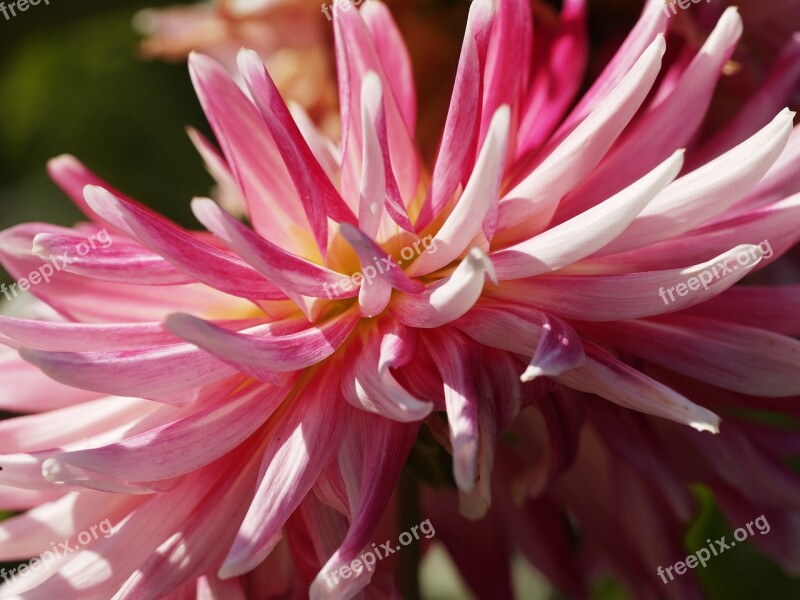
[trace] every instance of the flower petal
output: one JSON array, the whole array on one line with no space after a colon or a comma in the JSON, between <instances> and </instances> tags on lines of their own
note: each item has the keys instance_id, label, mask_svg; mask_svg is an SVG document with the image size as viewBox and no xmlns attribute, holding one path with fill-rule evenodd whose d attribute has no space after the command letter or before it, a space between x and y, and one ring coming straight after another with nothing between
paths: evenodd
<instances>
[{"instance_id":1,"label":"flower petal","mask_svg":"<svg viewBox=\"0 0 800 600\"><path fill-rule=\"evenodd\" d=\"M473 248L450 276L431 285L423 292L416 295L398 293L390 305L390 311L401 322L412 327L427 328L436 328L455 320L467 312L479 298L483 289L486 275L496 282L494 268L490 259L479 248Z\"/></svg>"}]
</instances>

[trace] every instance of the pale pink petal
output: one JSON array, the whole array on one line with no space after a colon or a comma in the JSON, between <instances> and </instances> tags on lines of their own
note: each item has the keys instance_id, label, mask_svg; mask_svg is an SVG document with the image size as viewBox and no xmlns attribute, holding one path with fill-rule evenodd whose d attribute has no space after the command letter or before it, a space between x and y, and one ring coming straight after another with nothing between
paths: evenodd
<instances>
[{"instance_id":1,"label":"pale pink petal","mask_svg":"<svg viewBox=\"0 0 800 600\"><path fill-rule=\"evenodd\" d=\"M581 124L561 143L550 152L543 161L502 199L499 206L498 223L498 243L504 243L525 238L540 231L547 225L562 197L587 175L600 161L642 104L656 79L666 47L663 36L659 36L641 56L626 75ZM515 228L520 228L517 233L502 233Z\"/></svg>"},{"instance_id":2,"label":"pale pink petal","mask_svg":"<svg viewBox=\"0 0 800 600\"><path fill-rule=\"evenodd\" d=\"M410 276L420 276L428 274L445 266L462 255L476 237L481 233L484 220L490 212L490 208L497 203L509 141L510 109L505 105L500 107L492 118L492 122L466 187L454 208L436 234L428 247L406 270Z\"/></svg>"},{"instance_id":3,"label":"pale pink petal","mask_svg":"<svg viewBox=\"0 0 800 600\"><path fill-rule=\"evenodd\" d=\"M230 452L257 430L273 413L290 392L293 381L289 380L283 387L259 384L253 384L222 404L209 406L189 415L109 445L59 454L45 462L43 468L47 478L53 482L74 483L102 480L106 477L133 482L143 482L169 479L197 470Z\"/></svg>"},{"instance_id":4,"label":"pale pink petal","mask_svg":"<svg viewBox=\"0 0 800 600\"><path fill-rule=\"evenodd\" d=\"M491 254L498 279L518 279L552 271L565 267L595 252L619 236L634 220L651 200L672 181L679 172L683 163L683 153L679 151L637 182L606 201L555 227L549 229L529 240Z\"/></svg>"},{"instance_id":5,"label":"pale pink petal","mask_svg":"<svg viewBox=\"0 0 800 600\"><path fill-rule=\"evenodd\" d=\"M89 242L86 235L66 228L63 233L39 233L33 238L31 252L44 260L54 256L67 256L70 260L62 267L65 271L99 280L144 285L179 285L196 282L193 278L177 269L159 255L123 238L110 237L106 248L94 240L90 241L92 246L85 256L81 256L77 248L82 244L89 248Z\"/></svg>"},{"instance_id":6,"label":"pale pink petal","mask_svg":"<svg viewBox=\"0 0 800 600\"><path fill-rule=\"evenodd\" d=\"M437 332L435 341L429 340L427 345L436 366L442 376L453 457L453 472L456 483L461 491L470 492L475 484L479 446L478 407L479 400L474 384L474 372L477 362L470 354L470 347L459 333L444 329Z\"/></svg>"},{"instance_id":7,"label":"pale pink petal","mask_svg":"<svg viewBox=\"0 0 800 600\"><path fill-rule=\"evenodd\" d=\"M715 414L689 400L665 385L641 373L592 343L584 342L587 356L583 366L564 372L556 378L557 381L575 389L595 394L623 407L688 425L700 431L718 432L720 420Z\"/></svg>"},{"instance_id":8,"label":"pale pink petal","mask_svg":"<svg viewBox=\"0 0 800 600\"><path fill-rule=\"evenodd\" d=\"M293 399L277 421L269 425L268 444L263 456L262 471L254 499L249 508L232 547L219 572L220 577L227 578L248 572L266 557L280 538L283 525L309 491L317 478L334 456L351 414L346 404L340 401L338 389L332 382L322 379L307 384ZM334 371L329 369L321 373L333 378Z\"/></svg>"},{"instance_id":9,"label":"pale pink petal","mask_svg":"<svg viewBox=\"0 0 800 600\"><path fill-rule=\"evenodd\" d=\"M686 146L701 125L723 67L730 57L742 32L742 22L735 8L729 8L720 19L716 27L693 61L682 74L680 79L666 97L657 99L640 119L635 120L620 141L592 174L570 193L565 202L566 216L572 216L594 205L628 185L649 171L678 149ZM680 121L680 128L674 125Z\"/></svg>"},{"instance_id":10,"label":"pale pink petal","mask_svg":"<svg viewBox=\"0 0 800 600\"><path fill-rule=\"evenodd\" d=\"M54 352L31 349L20 349L21 357L40 369L55 380L70 386L106 394L139 397L166 403L182 405L190 401L187 393L222 379L236 375L239 371L191 344L183 343L127 350L98 352Z\"/></svg>"},{"instance_id":11,"label":"pale pink petal","mask_svg":"<svg viewBox=\"0 0 800 600\"><path fill-rule=\"evenodd\" d=\"M624 233L601 251L602 256L642 247L683 233L721 213L739 199L759 181L778 158L786 145L792 130L793 112L785 109L760 131L738 146L696 170L678 179L669 186L648 205Z\"/></svg>"},{"instance_id":12,"label":"pale pink petal","mask_svg":"<svg viewBox=\"0 0 800 600\"><path fill-rule=\"evenodd\" d=\"M719 221L692 231L675 238L634 250L595 259L589 259L574 266L574 273L626 273L671 268L695 262L705 261L709 255L720 253L743 242L759 247L765 258L758 265L760 269L776 260L800 240L800 232L796 226L797 220L800 216L800 193L763 208L726 220Z\"/></svg>"}]
</instances>

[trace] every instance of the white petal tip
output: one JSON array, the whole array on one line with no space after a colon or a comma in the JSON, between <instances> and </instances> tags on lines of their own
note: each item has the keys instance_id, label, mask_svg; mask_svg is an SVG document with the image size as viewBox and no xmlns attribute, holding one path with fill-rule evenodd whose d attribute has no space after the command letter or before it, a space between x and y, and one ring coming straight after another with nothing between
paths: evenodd
<instances>
[{"instance_id":1,"label":"white petal tip","mask_svg":"<svg viewBox=\"0 0 800 600\"><path fill-rule=\"evenodd\" d=\"M521 382L528 382L533 380L538 377L547 375L541 368L536 366L528 366L524 373L520 377Z\"/></svg>"}]
</instances>

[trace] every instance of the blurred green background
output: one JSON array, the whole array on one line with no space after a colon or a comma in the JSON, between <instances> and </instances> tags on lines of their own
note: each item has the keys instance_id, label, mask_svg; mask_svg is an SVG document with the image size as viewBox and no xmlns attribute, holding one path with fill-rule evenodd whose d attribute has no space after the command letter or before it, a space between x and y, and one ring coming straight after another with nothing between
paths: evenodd
<instances>
[{"instance_id":1,"label":"blurred green background","mask_svg":"<svg viewBox=\"0 0 800 600\"><path fill-rule=\"evenodd\" d=\"M188 202L194 195L207 195L212 183L183 130L187 124L209 132L193 92L185 65L142 61L137 53L138 37L131 25L133 15L141 8L170 5L170 0L146 0L126 2L51 0L50 6L40 4L6 22L0 15L0 229L26 220L70 224L81 218L78 212L47 176L44 165L49 158L64 153L74 154L107 181L180 223L193 224ZM787 578L747 543L713 560L706 569L697 571L712 600L788 600L800 598L800 583ZM430 600L450 600L470 597L452 568L445 552L438 548L428 556L422 569L424 597ZM687 549L700 547L705 539L731 535L731 528L703 493L705 507L687 538ZM520 564L514 569L521 597L528 600L558 598L528 566ZM611 581L596 590L596 598L609 600L626 598ZM624 30L630 24L611 20L615 28Z\"/></svg>"}]
</instances>

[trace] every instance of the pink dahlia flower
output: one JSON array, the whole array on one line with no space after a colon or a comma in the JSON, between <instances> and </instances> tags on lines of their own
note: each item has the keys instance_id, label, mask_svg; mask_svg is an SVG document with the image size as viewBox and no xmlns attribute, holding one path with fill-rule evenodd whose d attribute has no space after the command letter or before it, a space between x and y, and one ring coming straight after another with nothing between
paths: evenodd
<instances>
[{"instance_id":1,"label":"pink dahlia flower","mask_svg":"<svg viewBox=\"0 0 800 600\"><path fill-rule=\"evenodd\" d=\"M699 587L690 575L665 588L655 569L682 559L681 533L695 508L686 484L703 481L735 522L765 514L782 526L755 542L788 569L800 569L797 527L800 480L782 461L799 449L797 433L748 421L748 410L798 413L790 401L800 396L799 287L732 286L786 252L800 238L800 137L779 93L756 96L713 140L699 136L715 85L743 30L737 10L727 10L700 51L665 59L667 23L660 0L648 3L638 24L607 68L571 110L586 60L583 1L569 0L548 35L533 38L530 8L525 0L473 1L440 149L432 166L421 161L414 140L417 103L407 54L386 6L370 1L359 11L336 11L335 28L342 129L341 145L324 138L302 114L291 115L257 54L244 50L238 58L246 95L221 65L200 53L190 57L191 76L222 151L194 132L192 138L219 185L245 199L250 227L205 198L191 204L206 231L187 231L110 187L69 156L52 160L49 172L90 220L72 229L33 222L0 233L0 260L12 276L30 283L52 263L59 272L31 287L41 319L0 317L5 410L31 414L0 422L0 506L26 512L0 524L0 560L24 559L68 546L44 568L27 569L0 589L0 598L310 598L395 597L392 558L332 581L371 545L411 525L397 522L394 486L423 423L452 455L453 493L426 493L423 507L480 597L496 597L486 581L505 585L509 553L518 548L559 586L579 596L596 574L612 568L638 597L700 598ZM477 524L473 530L457 523L450 501ZM778 65L771 90L781 90L786 75Z\"/></svg>"}]
</instances>

